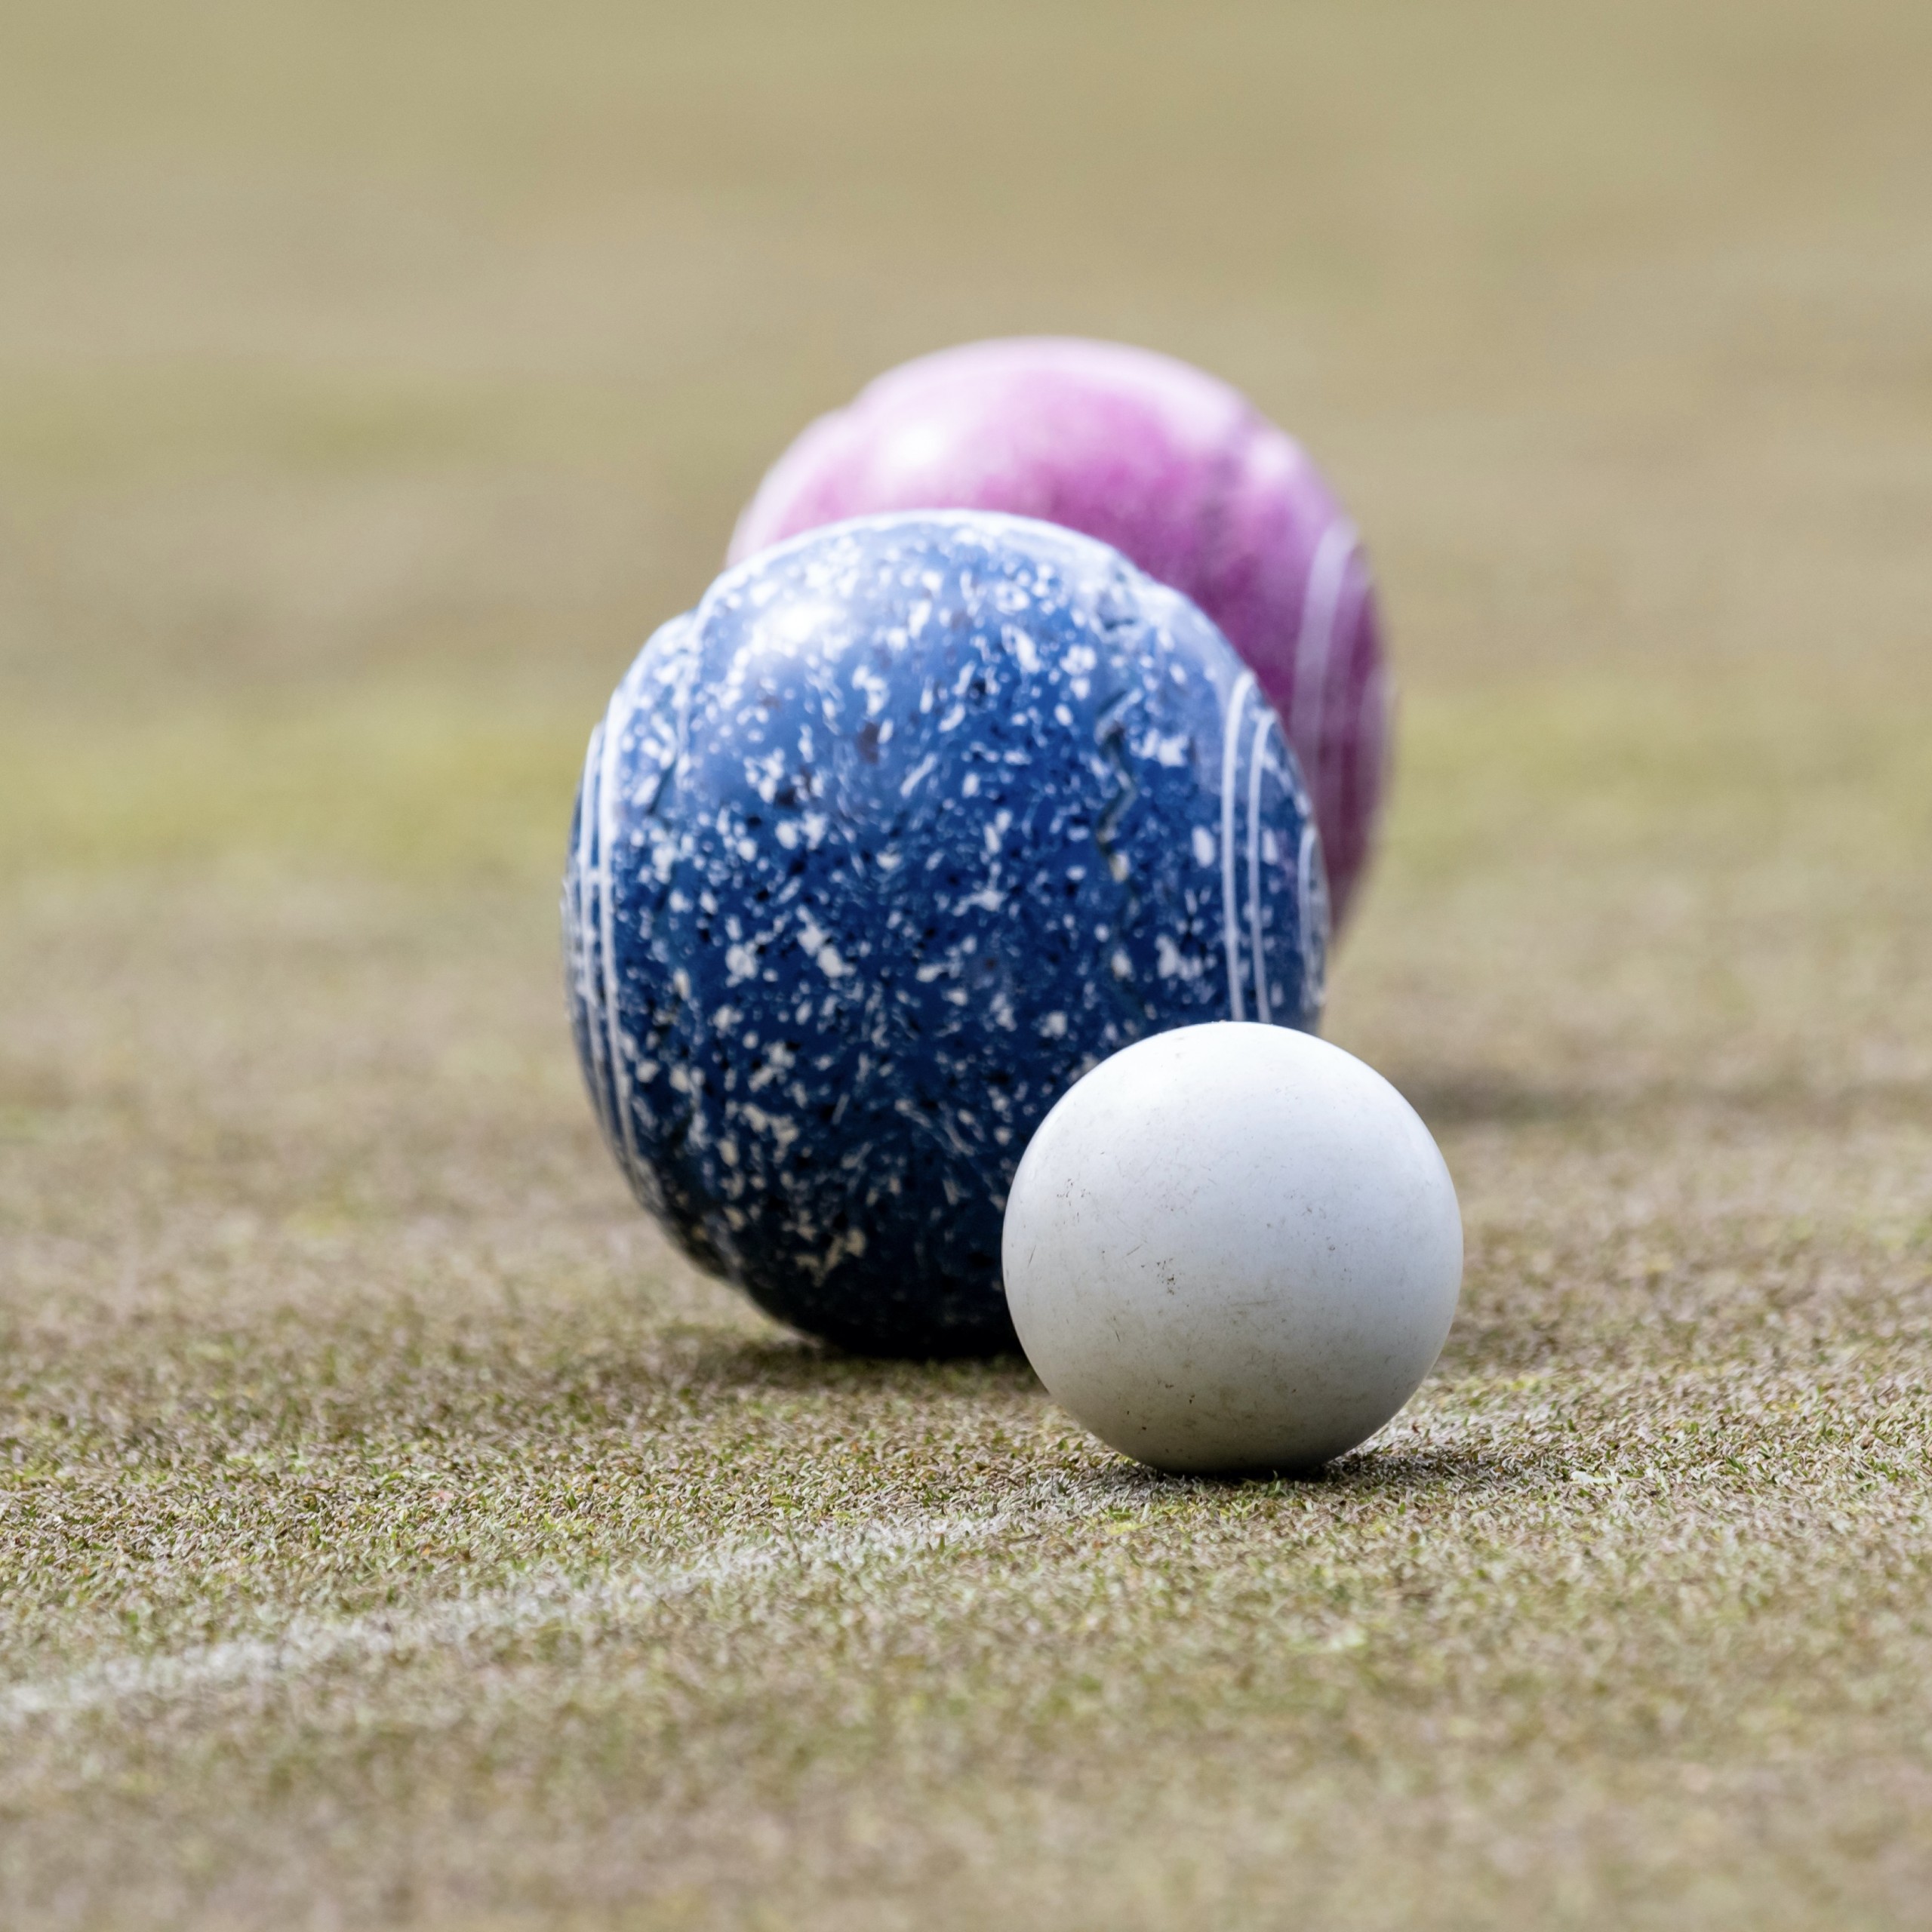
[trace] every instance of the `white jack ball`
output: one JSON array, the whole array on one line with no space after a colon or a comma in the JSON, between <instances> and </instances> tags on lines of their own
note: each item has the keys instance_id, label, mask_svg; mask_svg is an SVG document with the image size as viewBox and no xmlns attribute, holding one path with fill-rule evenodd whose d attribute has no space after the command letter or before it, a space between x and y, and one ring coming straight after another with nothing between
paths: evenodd
<instances>
[{"instance_id":1,"label":"white jack ball","mask_svg":"<svg viewBox=\"0 0 1932 1932\"><path fill-rule=\"evenodd\" d=\"M1029 1360L1054 1398L1113 1448L1164 1470L1195 1472L1308 1470L1359 1444L1398 1413L1435 1361L1454 1316L1463 1264L1461 1222L1452 1180L1428 1128L1395 1088L1358 1059L1306 1033L1271 1025L1219 1022L1165 1032L1131 1045L1088 1072L1062 1097L1032 1137L1011 1189L1004 1224L1002 1269L1013 1321Z\"/></svg>"}]
</instances>

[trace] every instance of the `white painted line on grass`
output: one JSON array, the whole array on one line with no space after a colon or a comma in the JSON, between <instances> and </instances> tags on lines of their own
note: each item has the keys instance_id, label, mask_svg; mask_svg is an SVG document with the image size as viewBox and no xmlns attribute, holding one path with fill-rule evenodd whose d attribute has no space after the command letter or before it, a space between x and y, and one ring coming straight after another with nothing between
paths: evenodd
<instances>
[{"instance_id":1,"label":"white painted line on grass","mask_svg":"<svg viewBox=\"0 0 1932 1932\"><path fill-rule=\"evenodd\" d=\"M164 1655L122 1655L42 1681L26 1680L0 1688L0 1730L19 1728L36 1720L71 1718L129 1704L177 1702L209 1692L245 1687L269 1687L340 1665L382 1664L426 1651L454 1650L555 1627L584 1627L713 1586L791 1571L808 1577L882 1557L915 1555L955 1544L986 1544L1004 1534L1072 1521L1108 1506L1108 1500L1062 1491L1049 1501L1004 1509L823 1531L791 1539L774 1537L729 1543L697 1563L624 1571L578 1584L553 1575L506 1589L445 1600L416 1610L387 1611L338 1619L297 1616L272 1637L232 1639Z\"/></svg>"}]
</instances>

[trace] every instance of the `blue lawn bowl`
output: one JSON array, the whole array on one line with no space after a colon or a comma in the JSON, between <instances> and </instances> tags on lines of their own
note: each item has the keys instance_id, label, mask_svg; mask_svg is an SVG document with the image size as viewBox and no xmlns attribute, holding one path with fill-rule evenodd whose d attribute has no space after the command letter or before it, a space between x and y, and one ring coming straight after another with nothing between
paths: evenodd
<instances>
[{"instance_id":1,"label":"blue lawn bowl","mask_svg":"<svg viewBox=\"0 0 1932 1932\"><path fill-rule=\"evenodd\" d=\"M1035 1127L1077 1077L1146 1033L1220 1017L1315 1027L1321 1002L1327 922L1322 862L1306 794L1275 717L1230 647L1199 610L1097 541L1033 520L981 512L912 512L866 518L820 529L746 559L646 644L590 740L563 900L569 989L578 1053L605 1134L636 1195L688 1251L784 1322L859 1353L923 1356L993 1352L1014 1346L998 1260L1006 1191Z\"/></svg>"}]
</instances>

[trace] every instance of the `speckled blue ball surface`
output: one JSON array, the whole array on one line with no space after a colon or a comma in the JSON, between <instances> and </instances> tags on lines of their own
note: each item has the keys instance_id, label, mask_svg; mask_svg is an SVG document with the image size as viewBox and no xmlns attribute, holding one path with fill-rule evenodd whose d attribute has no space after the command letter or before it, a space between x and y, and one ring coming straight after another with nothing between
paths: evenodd
<instances>
[{"instance_id":1,"label":"speckled blue ball surface","mask_svg":"<svg viewBox=\"0 0 1932 1932\"><path fill-rule=\"evenodd\" d=\"M989 1352L1013 1345L998 1263L1006 1191L1034 1128L1078 1075L1129 1041L1168 1027L1232 1017L1312 1028L1321 1007L1327 917L1321 856L1306 795L1274 714L1227 643L1195 607L1093 539L1028 519L980 512L905 512L826 527L746 559L648 642L591 737L564 893L569 987L578 1053L606 1136L638 1197L692 1253L784 1321L859 1352L912 1355Z\"/></svg>"}]
</instances>

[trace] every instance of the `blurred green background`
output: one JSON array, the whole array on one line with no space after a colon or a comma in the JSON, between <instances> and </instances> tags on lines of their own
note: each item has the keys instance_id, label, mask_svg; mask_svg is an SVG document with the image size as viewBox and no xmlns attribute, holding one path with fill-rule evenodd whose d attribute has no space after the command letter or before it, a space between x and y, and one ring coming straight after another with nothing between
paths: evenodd
<instances>
[{"instance_id":1,"label":"blurred green background","mask_svg":"<svg viewBox=\"0 0 1932 1932\"><path fill-rule=\"evenodd\" d=\"M1740 685L1801 684L1830 700L1905 676L1922 706L1931 391L1924 103L1932 14L1903 5L1070 5L974 8L316 4L12 2L0 23L0 832L9 866L285 844L319 858L437 864L554 857L569 759L600 697L645 632L703 589L744 495L798 426L896 360L952 340L1015 330L1088 332L1155 344L1225 374L1306 441L1369 533L1416 731L1446 728L1448 703L1500 678L1532 705L1559 686L1661 725L1694 703L1722 758Z\"/></svg>"}]
</instances>

